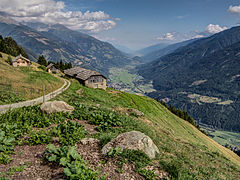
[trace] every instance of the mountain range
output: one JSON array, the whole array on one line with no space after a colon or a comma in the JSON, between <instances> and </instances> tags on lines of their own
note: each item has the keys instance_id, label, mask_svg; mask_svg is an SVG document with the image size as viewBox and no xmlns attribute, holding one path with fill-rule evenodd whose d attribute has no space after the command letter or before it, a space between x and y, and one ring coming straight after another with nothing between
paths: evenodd
<instances>
[{"instance_id":1,"label":"mountain range","mask_svg":"<svg viewBox=\"0 0 240 180\"><path fill-rule=\"evenodd\" d=\"M134 54L138 56L144 56L148 54L149 53L162 49L168 46L170 44L164 43L160 43L158 44L152 45L141 49L136 51L135 52Z\"/></svg>"},{"instance_id":2,"label":"mountain range","mask_svg":"<svg viewBox=\"0 0 240 180\"><path fill-rule=\"evenodd\" d=\"M71 62L75 65L80 65L92 69L97 70L106 75L108 75L108 69L112 67L120 67L130 63L133 60L128 57L122 52L117 49L109 43L101 41L93 37L83 33L76 31L71 30L62 25L58 24L54 25L48 25L40 23L28 23L24 25L4 16L0 16L0 32L4 37L11 36L17 43L23 47L28 54L31 59L36 59L40 55L44 55L47 60L55 62L60 61L67 62Z\"/></svg>"},{"instance_id":3,"label":"mountain range","mask_svg":"<svg viewBox=\"0 0 240 180\"><path fill-rule=\"evenodd\" d=\"M239 92L240 88L239 80L240 76L240 27L233 27L233 28L226 30L212 36L197 40L177 49L173 52L157 59L151 62L138 67L138 72L145 78L153 81L153 86L158 91L148 94L148 95L155 98L164 100L180 108L188 111L198 122L222 129L236 131L240 132L240 114L238 110L240 106Z\"/></svg>"},{"instance_id":4,"label":"mountain range","mask_svg":"<svg viewBox=\"0 0 240 180\"><path fill-rule=\"evenodd\" d=\"M169 54L173 52L177 49L181 47L185 46L190 43L195 41L196 40L198 39L192 39L190 40L189 40L177 43L171 44L165 47L166 46L160 46L160 48L149 52L143 56L142 57L142 61L146 63L149 62L150 62L159 58L165 55Z\"/></svg>"}]
</instances>

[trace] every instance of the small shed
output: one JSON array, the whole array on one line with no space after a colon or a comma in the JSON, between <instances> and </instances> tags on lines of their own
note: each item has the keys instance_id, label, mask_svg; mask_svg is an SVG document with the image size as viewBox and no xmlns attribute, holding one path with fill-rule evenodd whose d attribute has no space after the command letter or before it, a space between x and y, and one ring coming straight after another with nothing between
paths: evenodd
<instances>
[{"instance_id":1,"label":"small shed","mask_svg":"<svg viewBox=\"0 0 240 180\"><path fill-rule=\"evenodd\" d=\"M79 67L73 67L73 68L65 70L64 69L64 74L70 77L72 77L76 79L82 84L88 87L94 88L98 88L106 90L107 86L107 78L103 75L98 72L83 68Z\"/></svg>"},{"instance_id":2,"label":"small shed","mask_svg":"<svg viewBox=\"0 0 240 180\"><path fill-rule=\"evenodd\" d=\"M28 59L24 57L20 54L20 55L14 58L12 62L12 65L15 67L22 66L29 67L31 65L31 61Z\"/></svg>"},{"instance_id":3,"label":"small shed","mask_svg":"<svg viewBox=\"0 0 240 180\"><path fill-rule=\"evenodd\" d=\"M46 67L48 72L51 73L59 73L59 69L57 69L55 65L52 63L51 63Z\"/></svg>"}]
</instances>

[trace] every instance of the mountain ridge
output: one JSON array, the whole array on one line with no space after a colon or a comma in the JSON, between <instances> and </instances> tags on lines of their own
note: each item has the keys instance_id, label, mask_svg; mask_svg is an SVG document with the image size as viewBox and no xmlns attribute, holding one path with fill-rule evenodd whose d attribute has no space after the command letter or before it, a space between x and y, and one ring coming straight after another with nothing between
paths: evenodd
<instances>
[{"instance_id":1,"label":"mountain ridge","mask_svg":"<svg viewBox=\"0 0 240 180\"><path fill-rule=\"evenodd\" d=\"M139 68L138 71L142 76L149 80L153 80L153 85L157 92L150 93L149 96L160 99L168 98L172 100L168 103L171 103L179 108L187 110L198 122L210 125L220 129L240 131L238 116L238 112L234 110L239 108L238 93L239 82L230 80L234 77L238 75L238 66L240 69L240 63L237 56L234 55L239 52L240 38L240 27L235 27L209 37L198 40L178 49L172 53L162 57ZM220 66L222 62L223 66Z\"/></svg>"},{"instance_id":2,"label":"mountain ridge","mask_svg":"<svg viewBox=\"0 0 240 180\"><path fill-rule=\"evenodd\" d=\"M31 50L35 56L41 55L41 54L45 56L47 60L55 62L61 60L64 62L71 62L76 65L80 65L87 68L96 70L106 75L108 75L109 68L114 67L120 67L132 62L132 59L124 55L121 51L117 50L114 46L109 43L100 41L93 37L86 34L71 30L60 24L50 26L46 25L44 26L49 27L43 31L38 31L35 29L29 27L25 25L12 23L0 22L0 34L13 37L20 45L27 49L31 49ZM44 24L39 24L42 26Z\"/></svg>"}]
</instances>

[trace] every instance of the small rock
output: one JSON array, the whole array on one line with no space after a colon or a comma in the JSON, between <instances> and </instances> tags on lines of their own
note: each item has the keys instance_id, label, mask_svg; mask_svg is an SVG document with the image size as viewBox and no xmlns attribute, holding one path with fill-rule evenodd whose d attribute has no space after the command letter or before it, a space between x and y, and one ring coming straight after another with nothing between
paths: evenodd
<instances>
[{"instance_id":1,"label":"small rock","mask_svg":"<svg viewBox=\"0 0 240 180\"><path fill-rule=\"evenodd\" d=\"M76 91L77 94L82 95L83 91L84 90L80 89Z\"/></svg>"},{"instance_id":2,"label":"small rock","mask_svg":"<svg viewBox=\"0 0 240 180\"><path fill-rule=\"evenodd\" d=\"M131 114L139 117L140 116L144 116L144 113L136 109L130 108L127 109L127 114L130 114L131 116Z\"/></svg>"},{"instance_id":3,"label":"small rock","mask_svg":"<svg viewBox=\"0 0 240 180\"><path fill-rule=\"evenodd\" d=\"M109 150L113 148L120 147L121 150L125 149L138 150L142 151L147 154L149 158L154 159L159 152L158 148L157 147L153 142L150 137L146 136L145 134L138 131L130 131L132 132L128 132L121 134L114 139L112 140L103 147L101 151L103 152L101 153L106 155L109 151Z\"/></svg>"},{"instance_id":4,"label":"small rock","mask_svg":"<svg viewBox=\"0 0 240 180\"><path fill-rule=\"evenodd\" d=\"M101 142L97 139L91 138L83 138L80 142L81 144L86 145L97 143Z\"/></svg>"},{"instance_id":5,"label":"small rock","mask_svg":"<svg viewBox=\"0 0 240 180\"><path fill-rule=\"evenodd\" d=\"M75 108L71 106L66 103L67 102L61 101L48 101L50 102L46 102L41 105L40 108L42 111L48 114L59 112L67 112L71 114L74 109Z\"/></svg>"}]
</instances>

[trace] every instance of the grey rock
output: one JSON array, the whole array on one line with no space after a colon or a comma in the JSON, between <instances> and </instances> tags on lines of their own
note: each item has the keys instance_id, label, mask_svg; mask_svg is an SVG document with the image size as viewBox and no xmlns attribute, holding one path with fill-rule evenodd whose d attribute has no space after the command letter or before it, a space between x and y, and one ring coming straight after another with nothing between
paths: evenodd
<instances>
[{"instance_id":1,"label":"grey rock","mask_svg":"<svg viewBox=\"0 0 240 180\"><path fill-rule=\"evenodd\" d=\"M132 114L138 116L144 116L144 113L136 109L130 108L127 109L127 114Z\"/></svg>"},{"instance_id":2,"label":"grey rock","mask_svg":"<svg viewBox=\"0 0 240 180\"><path fill-rule=\"evenodd\" d=\"M67 102L61 101L48 101L50 102L46 102L41 105L40 108L42 111L48 114L59 112L67 112L71 114L74 109L75 108L71 106L66 103Z\"/></svg>"},{"instance_id":3,"label":"grey rock","mask_svg":"<svg viewBox=\"0 0 240 180\"><path fill-rule=\"evenodd\" d=\"M106 155L109 151L110 149L118 147L122 150L124 149L139 150L145 152L148 157L152 159L154 159L159 152L159 150L155 144L153 142L150 137L146 136L145 134L138 131L130 131L132 132L128 132L121 134L114 139L108 143L102 148L101 152Z\"/></svg>"}]
</instances>

